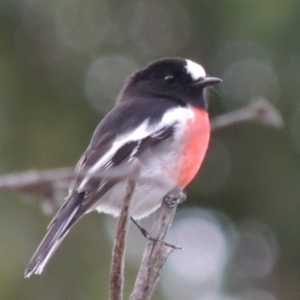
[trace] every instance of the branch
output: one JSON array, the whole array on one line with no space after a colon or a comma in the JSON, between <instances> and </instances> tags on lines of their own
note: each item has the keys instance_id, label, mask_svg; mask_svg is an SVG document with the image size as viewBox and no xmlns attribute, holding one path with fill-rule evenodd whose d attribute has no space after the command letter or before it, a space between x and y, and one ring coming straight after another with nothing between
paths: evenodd
<instances>
[{"instance_id":1,"label":"branch","mask_svg":"<svg viewBox=\"0 0 300 300\"><path fill-rule=\"evenodd\" d=\"M211 121L211 127L212 131L225 128L232 125L239 123L253 121L257 121L270 126L277 128L282 128L284 124L283 119L279 111L268 101L264 98L261 97L253 100L246 106L242 108L225 114L214 118Z\"/></svg>"},{"instance_id":2,"label":"branch","mask_svg":"<svg viewBox=\"0 0 300 300\"><path fill-rule=\"evenodd\" d=\"M71 180L75 177L81 177L90 176L96 179L113 179L120 180L135 177L135 164L127 163L114 170L97 171L97 174L92 175L87 171L83 171L75 174L73 168L60 168L48 170L32 170L18 173L14 173L0 176L0 192L8 192L13 191L24 192L29 194L41 196L46 198L47 209L49 213L51 213L59 208L62 202L63 197L61 191L69 186ZM147 178L138 180L147 180Z\"/></svg>"},{"instance_id":3,"label":"branch","mask_svg":"<svg viewBox=\"0 0 300 300\"><path fill-rule=\"evenodd\" d=\"M180 248L166 244L164 240L175 215L178 203L185 199L185 195L180 191L174 190L166 196L160 207L157 219L154 224L150 234L154 238L159 241L149 241L147 248L145 249L142 261L132 294L130 296L129 300L150 300L161 274L163 268L169 255L176 249L180 249ZM167 198L176 199L177 201L172 203L175 205L170 206L165 199Z\"/></svg>"},{"instance_id":4,"label":"branch","mask_svg":"<svg viewBox=\"0 0 300 300\"><path fill-rule=\"evenodd\" d=\"M117 170L100 170L95 174L93 173L92 175L87 171L84 170L78 173L74 174L74 168L61 168L49 170L32 170L19 173L4 175L0 176L0 191L15 190L20 190L29 188L39 184L45 184L50 182L57 181L65 180L69 181L75 177L83 177L88 176L92 177L96 179L123 179L131 175L135 172L132 164L128 163L117 168Z\"/></svg>"},{"instance_id":5,"label":"branch","mask_svg":"<svg viewBox=\"0 0 300 300\"><path fill-rule=\"evenodd\" d=\"M129 215L132 197L134 192L135 186L135 178L128 178L127 184L123 207L120 215L118 221L113 251L111 266L110 279L110 284L109 293L110 291L109 300L123 300L124 273L124 262L125 252L126 246L125 246L129 220L130 215ZM139 160L135 160L133 168L135 176L136 178L140 169L140 165L138 161Z\"/></svg>"}]
</instances>

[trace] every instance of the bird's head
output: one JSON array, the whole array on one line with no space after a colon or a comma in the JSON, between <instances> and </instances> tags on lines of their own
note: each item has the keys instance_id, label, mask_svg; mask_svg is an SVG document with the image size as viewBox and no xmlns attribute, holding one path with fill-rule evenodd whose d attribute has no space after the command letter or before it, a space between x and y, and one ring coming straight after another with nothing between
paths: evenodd
<instances>
[{"instance_id":1,"label":"bird's head","mask_svg":"<svg viewBox=\"0 0 300 300\"><path fill-rule=\"evenodd\" d=\"M159 98L167 98L176 102L181 105L185 105L189 104L206 109L207 107L205 93L205 88L211 85L221 82L221 79L213 77L208 77L203 67L200 65L190 60L179 58L165 58L163 59L157 60L149 64L144 68L133 74L129 79L122 93L122 98L127 99L123 95L131 96L144 97L150 96L159 100Z\"/></svg>"}]
</instances>

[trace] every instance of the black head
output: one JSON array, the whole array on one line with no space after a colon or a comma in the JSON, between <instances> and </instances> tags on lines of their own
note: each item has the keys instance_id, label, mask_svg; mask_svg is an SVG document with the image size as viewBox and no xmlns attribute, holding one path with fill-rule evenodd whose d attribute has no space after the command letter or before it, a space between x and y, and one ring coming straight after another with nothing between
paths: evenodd
<instances>
[{"instance_id":1,"label":"black head","mask_svg":"<svg viewBox=\"0 0 300 300\"><path fill-rule=\"evenodd\" d=\"M123 91L120 99L128 99L128 97L146 97L150 96L159 101L160 98L170 99L181 105L185 105L189 104L206 109L207 107L204 90L206 87L222 81L221 79L212 77L207 77L205 72L202 66L189 60L178 58L165 58L153 62L134 74L129 78L128 82Z\"/></svg>"}]
</instances>

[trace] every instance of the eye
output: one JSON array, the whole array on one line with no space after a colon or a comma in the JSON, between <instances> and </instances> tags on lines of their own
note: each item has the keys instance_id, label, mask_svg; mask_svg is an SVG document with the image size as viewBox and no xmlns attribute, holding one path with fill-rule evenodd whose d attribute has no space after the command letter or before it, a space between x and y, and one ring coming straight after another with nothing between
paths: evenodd
<instances>
[{"instance_id":1,"label":"eye","mask_svg":"<svg viewBox=\"0 0 300 300\"><path fill-rule=\"evenodd\" d=\"M169 74L171 75L166 75L164 78L165 82L170 85L172 85L176 83L177 82L177 78L173 75Z\"/></svg>"}]
</instances>

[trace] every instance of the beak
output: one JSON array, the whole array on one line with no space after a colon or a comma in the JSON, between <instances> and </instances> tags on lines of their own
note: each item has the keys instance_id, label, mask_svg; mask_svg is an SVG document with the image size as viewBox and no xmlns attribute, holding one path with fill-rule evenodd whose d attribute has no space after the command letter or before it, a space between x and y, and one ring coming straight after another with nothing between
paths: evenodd
<instances>
[{"instance_id":1,"label":"beak","mask_svg":"<svg viewBox=\"0 0 300 300\"><path fill-rule=\"evenodd\" d=\"M204 88L211 85L222 82L222 80L218 78L214 77L203 77L205 78L201 78L196 82L195 83L197 87L201 87Z\"/></svg>"}]
</instances>

